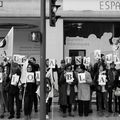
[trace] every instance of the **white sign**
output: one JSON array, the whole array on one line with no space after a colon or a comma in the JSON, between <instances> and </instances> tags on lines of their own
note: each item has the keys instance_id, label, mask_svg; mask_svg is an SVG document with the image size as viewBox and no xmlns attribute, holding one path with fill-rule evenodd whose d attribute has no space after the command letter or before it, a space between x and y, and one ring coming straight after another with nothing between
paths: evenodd
<instances>
[{"instance_id":1,"label":"white sign","mask_svg":"<svg viewBox=\"0 0 120 120\"><path fill-rule=\"evenodd\" d=\"M112 63L112 54L109 54L105 56L107 64L108 63Z\"/></svg>"},{"instance_id":2,"label":"white sign","mask_svg":"<svg viewBox=\"0 0 120 120\"><path fill-rule=\"evenodd\" d=\"M115 65L116 64L120 64L120 61L118 55L115 55L113 56L114 60Z\"/></svg>"},{"instance_id":3,"label":"white sign","mask_svg":"<svg viewBox=\"0 0 120 120\"><path fill-rule=\"evenodd\" d=\"M73 82L74 78L73 77L73 72L66 72L66 82L68 83Z\"/></svg>"},{"instance_id":4,"label":"white sign","mask_svg":"<svg viewBox=\"0 0 120 120\"><path fill-rule=\"evenodd\" d=\"M95 49L94 54L95 59L100 59L101 57L101 50L96 50Z\"/></svg>"},{"instance_id":5,"label":"white sign","mask_svg":"<svg viewBox=\"0 0 120 120\"><path fill-rule=\"evenodd\" d=\"M3 79L2 73L0 73L0 83L2 83Z\"/></svg>"},{"instance_id":6,"label":"white sign","mask_svg":"<svg viewBox=\"0 0 120 120\"><path fill-rule=\"evenodd\" d=\"M19 76L17 74L13 74L15 75L12 75L11 85L17 86L16 85L18 84L19 80Z\"/></svg>"},{"instance_id":7,"label":"white sign","mask_svg":"<svg viewBox=\"0 0 120 120\"><path fill-rule=\"evenodd\" d=\"M106 85L107 80L106 79L106 75L99 75L99 77L98 81L99 85Z\"/></svg>"},{"instance_id":8,"label":"white sign","mask_svg":"<svg viewBox=\"0 0 120 120\"><path fill-rule=\"evenodd\" d=\"M85 66L89 66L90 64L90 57L84 57L83 59L83 63Z\"/></svg>"},{"instance_id":9,"label":"white sign","mask_svg":"<svg viewBox=\"0 0 120 120\"><path fill-rule=\"evenodd\" d=\"M21 55L13 55L13 61L16 63L20 64L24 64L27 58L25 57L27 56Z\"/></svg>"},{"instance_id":10,"label":"white sign","mask_svg":"<svg viewBox=\"0 0 120 120\"><path fill-rule=\"evenodd\" d=\"M75 60L76 65L78 65L82 63L82 57L81 56L77 56L76 55Z\"/></svg>"},{"instance_id":11,"label":"white sign","mask_svg":"<svg viewBox=\"0 0 120 120\"><path fill-rule=\"evenodd\" d=\"M120 0L63 0L63 10L67 11L66 10L81 11L87 10L96 11L120 11Z\"/></svg>"},{"instance_id":12,"label":"white sign","mask_svg":"<svg viewBox=\"0 0 120 120\"><path fill-rule=\"evenodd\" d=\"M79 73L78 75L78 79L79 83L86 83L85 77L85 73Z\"/></svg>"},{"instance_id":13,"label":"white sign","mask_svg":"<svg viewBox=\"0 0 120 120\"><path fill-rule=\"evenodd\" d=\"M72 62L72 58L70 57L66 57L65 60L66 65L67 64Z\"/></svg>"},{"instance_id":14,"label":"white sign","mask_svg":"<svg viewBox=\"0 0 120 120\"><path fill-rule=\"evenodd\" d=\"M38 81L39 83L40 79L40 71L36 71L35 73L36 77L36 81Z\"/></svg>"},{"instance_id":15,"label":"white sign","mask_svg":"<svg viewBox=\"0 0 120 120\"><path fill-rule=\"evenodd\" d=\"M55 68L56 61L54 60L56 59L49 59L49 67L51 68Z\"/></svg>"},{"instance_id":16,"label":"white sign","mask_svg":"<svg viewBox=\"0 0 120 120\"><path fill-rule=\"evenodd\" d=\"M34 73L32 72L28 72L27 75L26 82L30 82L31 83L35 82L34 77Z\"/></svg>"}]
</instances>

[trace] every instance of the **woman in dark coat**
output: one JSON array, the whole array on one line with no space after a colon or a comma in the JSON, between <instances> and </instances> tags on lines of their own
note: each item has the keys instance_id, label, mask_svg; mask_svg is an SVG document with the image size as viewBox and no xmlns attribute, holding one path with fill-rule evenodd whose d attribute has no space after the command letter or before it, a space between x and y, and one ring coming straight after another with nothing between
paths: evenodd
<instances>
[{"instance_id":1,"label":"woman in dark coat","mask_svg":"<svg viewBox=\"0 0 120 120\"><path fill-rule=\"evenodd\" d=\"M75 74L76 73L72 72L72 68L71 64L67 64L65 67L65 70L61 75L59 83L61 86L61 93L60 97L61 95L60 103L62 107L63 117L66 117L66 111L68 107L68 110L69 116L74 116L72 113L72 105L75 101L75 93L74 86L77 85L77 80L75 76ZM72 73L72 75L68 75L68 73Z\"/></svg>"},{"instance_id":2,"label":"woman in dark coat","mask_svg":"<svg viewBox=\"0 0 120 120\"><path fill-rule=\"evenodd\" d=\"M36 82L35 79L35 71L34 66L29 60L27 68L27 74L25 86L24 91L24 110L25 120L31 120L31 116L33 103L34 99L34 93L36 92L35 85L36 85L35 82Z\"/></svg>"}]
</instances>

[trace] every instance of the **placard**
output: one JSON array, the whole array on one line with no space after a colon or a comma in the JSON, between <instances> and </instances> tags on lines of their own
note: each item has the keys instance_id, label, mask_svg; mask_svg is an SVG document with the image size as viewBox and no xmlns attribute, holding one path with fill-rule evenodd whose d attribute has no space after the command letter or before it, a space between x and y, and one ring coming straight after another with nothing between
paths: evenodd
<instances>
[{"instance_id":1,"label":"placard","mask_svg":"<svg viewBox=\"0 0 120 120\"><path fill-rule=\"evenodd\" d=\"M105 57L107 63L112 63L112 54L107 54Z\"/></svg>"},{"instance_id":2,"label":"placard","mask_svg":"<svg viewBox=\"0 0 120 120\"><path fill-rule=\"evenodd\" d=\"M70 57L66 57L65 60L66 65L67 64L72 62L72 58Z\"/></svg>"},{"instance_id":3,"label":"placard","mask_svg":"<svg viewBox=\"0 0 120 120\"><path fill-rule=\"evenodd\" d=\"M66 82L68 83L73 82L74 78L73 77L73 72L66 72Z\"/></svg>"},{"instance_id":4,"label":"placard","mask_svg":"<svg viewBox=\"0 0 120 120\"><path fill-rule=\"evenodd\" d=\"M79 83L86 83L85 77L85 73L79 73L78 75L78 79Z\"/></svg>"},{"instance_id":5,"label":"placard","mask_svg":"<svg viewBox=\"0 0 120 120\"><path fill-rule=\"evenodd\" d=\"M82 63L82 57L81 56L77 56L76 55L75 60L76 65L78 65Z\"/></svg>"},{"instance_id":6,"label":"placard","mask_svg":"<svg viewBox=\"0 0 120 120\"><path fill-rule=\"evenodd\" d=\"M0 83L2 83L3 79L3 75L4 74L0 73Z\"/></svg>"},{"instance_id":7,"label":"placard","mask_svg":"<svg viewBox=\"0 0 120 120\"><path fill-rule=\"evenodd\" d=\"M13 55L13 62L20 64L24 64L27 58L25 57L27 56L21 55Z\"/></svg>"},{"instance_id":8,"label":"placard","mask_svg":"<svg viewBox=\"0 0 120 120\"><path fill-rule=\"evenodd\" d=\"M99 77L98 81L99 85L106 85L107 80L106 79L106 75L99 75Z\"/></svg>"},{"instance_id":9,"label":"placard","mask_svg":"<svg viewBox=\"0 0 120 120\"><path fill-rule=\"evenodd\" d=\"M116 64L120 64L120 60L118 56L119 55L115 55L113 56L114 60L115 65Z\"/></svg>"},{"instance_id":10,"label":"placard","mask_svg":"<svg viewBox=\"0 0 120 120\"><path fill-rule=\"evenodd\" d=\"M101 50L95 50L94 53L94 58L97 59L101 59Z\"/></svg>"},{"instance_id":11,"label":"placard","mask_svg":"<svg viewBox=\"0 0 120 120\"><path fill-rule=\"evenodd\" d=\"M11 85L17 86L18 82L19 82L19 77L21 77L16 74L15 74L13 75L12 76Z\"/></svg>"},{"instance_id":12,"label":"placard","mask_svg":"<svg viewBox=\"0 0 120 120\"><path fill-rule=\"evenodd\" d=\"M40 71L36 71L35 73L36 77L35 77L37 82L41 81L40 80Z\"/></svg>"},{"instance_id":13,"label":"placard","mask_svg":"<svg viewBox=\"0 0 120 120\"><path fill-rule=\"evenodd\" d=\"M49 67L51 68L55 68L56 61L54 60L56 59L49 59Z\"/></svg>"},{"instance_id":14,"label":"placard","mask_svg":"<svg viewBox=\"0 0 120 120\"><path fill-rule=\"evenodd\" d=\"M85 66L89 66L90 64L90 57L83 57L83 63Z\"/></svg>"},{"instance_id":15,"label":"placard","mask_svg":"<svg viewBox=\"0 0 120 120\"><path fill-rule=\"evenodd\" d=\"M28 72L27 75L26 82L30 82L31 83L35 82L34 77L34 73L32 72Z\"/></svg>"}]
</instances>

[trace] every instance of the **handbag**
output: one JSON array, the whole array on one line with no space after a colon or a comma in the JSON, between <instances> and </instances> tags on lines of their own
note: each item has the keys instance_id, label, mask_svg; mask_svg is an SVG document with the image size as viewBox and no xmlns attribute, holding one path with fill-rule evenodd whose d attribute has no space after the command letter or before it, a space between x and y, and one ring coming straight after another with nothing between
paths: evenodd
<instances>
[{"instance_id":1,"label":"handbag","mask_svg":"<svg viewBox=\"0 0 120 120\"><path fill-rule=\"evenodd\" d=\"M120 88L116 88L116 89L114 93L115 96L120 96Z\"/></svg>"}]
</instances>

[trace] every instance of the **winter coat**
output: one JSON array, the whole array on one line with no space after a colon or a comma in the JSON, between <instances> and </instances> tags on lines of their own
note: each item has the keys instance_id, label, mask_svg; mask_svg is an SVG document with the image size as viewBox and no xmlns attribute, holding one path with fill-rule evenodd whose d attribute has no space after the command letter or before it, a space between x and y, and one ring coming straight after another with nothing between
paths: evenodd
<instances>
[{"instance_id":1,"label":"winter coat","mask_svg":"<svg viewBox=\"0 0 120 120\"><path fill-rule=\"evenodd\" d=\"M92 79L90 73L86 71L85 72L85 77L86 83L79 83L78 81L78 100L89 101L90 99L90 84L92 83Z\"/></svg>"},{"instance_id":2,"label":"winter coat","mask_svg":"<svg viewBox=\"0 0 120 120\"><path fill-rule=\"evenodd\" d=\"M68 86L70 91L69 98L69 102L70 104L74 103L75 99L75 91L74 86L77 85L77 80L75 74L76 73L73 73L73 77L74 79L72 83L70 84L69 85L66 81L65 74L65 70L61 75L59 82L59 83L61 87L60 89L61 89L60 95L61 93L60 98L61 96L60 100L60 104L63 105L67 105L67 95L68 97L67 92Z\"/></svg>"}]
</instances>

